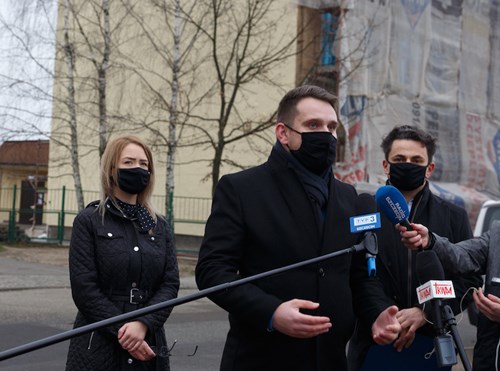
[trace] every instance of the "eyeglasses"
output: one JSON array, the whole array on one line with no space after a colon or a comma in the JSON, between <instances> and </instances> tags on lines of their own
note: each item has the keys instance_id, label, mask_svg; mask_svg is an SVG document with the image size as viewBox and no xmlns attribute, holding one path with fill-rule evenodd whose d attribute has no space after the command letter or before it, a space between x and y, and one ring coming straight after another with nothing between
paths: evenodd
<instances>
[{"instance_id":1,"label":"eyeglasses","mask_svg":"<svg viewBox=\"0 0 500 371\"><path fill-rule=\"evenodd\" d=\"M151 350L156 354L156 356L164 358L174 356L174 354L172 354L172 351L175 346L178 340L174 340L173 344L169 349L168 346L159 346L161 347L154 346L150 346ZM191 357L195 355L198 349L198 345L196 345L193 352L191 354L187 354L186 356Z\"/></svg>"}]
</instances>

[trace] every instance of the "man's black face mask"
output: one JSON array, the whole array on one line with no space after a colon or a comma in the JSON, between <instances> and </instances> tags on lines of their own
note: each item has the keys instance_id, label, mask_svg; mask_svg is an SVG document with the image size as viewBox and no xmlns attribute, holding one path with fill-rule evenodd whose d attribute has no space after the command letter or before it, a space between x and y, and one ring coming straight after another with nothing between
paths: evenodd
<instances>
[{"instance_id":1,"label":"man's black face mask","mask_svg":"<svg viewBox=\"0 0 500 371\"><path fill-rule=\"evenodd\" d=\"M299 132L287 125L285 125L293 131L301 135L301 140L302 142L300 148L296 150L290 150L291 154L308 170L318 175L322 174L335 163L336 155L336 151L337 139L329 132Z\"/></svg>"},{"instance_id":2,"label":"man's black face mask","mask_svg":"<svg viewBox=\"0 0 500 371\"><path fill-rule=\"evenodd\" d=\"M413 190L419 187L424 184L426 171L428 165L423 166L411 163L390 163L389 161L390 167L389 180L391 184L395 187L400 190L408 191Z\"/></svg>"}]
</instances>

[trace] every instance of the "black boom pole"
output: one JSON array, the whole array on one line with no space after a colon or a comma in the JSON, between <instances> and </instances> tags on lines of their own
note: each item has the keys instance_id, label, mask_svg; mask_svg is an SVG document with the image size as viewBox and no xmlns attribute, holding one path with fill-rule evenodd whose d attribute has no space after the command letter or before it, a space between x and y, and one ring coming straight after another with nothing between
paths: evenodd
<instances>
[{"instance_id":1,"label":"black boom pole","mask_svg":"<svg viewBox=\"0 0 500 371\"><path fill-rule=\"evenodd\" d=\"M211 294L226 290L261 279L319 262L342 255L353 253L364 250L364 244L361 243L348 248L296 263L233 281L217 285L197 292L192 294L162 302L90 324L22 345L0 352L0 361L2 361L32 351L55 344L86 333L124 321L154 312L158 310L167 308L190 302L207 296Z\"/></svg>"}]
</instances>

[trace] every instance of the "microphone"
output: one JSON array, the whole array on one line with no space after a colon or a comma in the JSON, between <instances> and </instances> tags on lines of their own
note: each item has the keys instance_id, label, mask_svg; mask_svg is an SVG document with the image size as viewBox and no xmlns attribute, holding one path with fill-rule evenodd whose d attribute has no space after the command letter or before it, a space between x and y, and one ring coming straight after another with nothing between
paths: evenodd
<instances>
[{"instance_id":1,"label":"microphone","mask_svg":"<svg viewBox=\"0 0 500 371\"><path fill-rule=\"evenodd\" d=\"M445 276L443 267L439 259L434 251L430 250L426 250L421 252L416 255L416 270L418 279L421 284L427 281L432 280L444 280Z\"/></svg>"},{"instance_id":2,"label":"microphone","mask_svg":"<svg viewBox=\"0 0 500 371\"><path fill-rule=\"evenodd\" d=\"M366 253L368 276L372 277L376 275L376 264L375 260L378 253L378 246L377 237L373 230L381 228L380 219L380 214L376 210L376 205L372 196L366 193L358 195L356 202L356 213L360 215L350 218L350 229L351 233L364 233L363 243Z\"/></svg>"},{"instance_id":3,"label":"microphone","mask_svg":"<svg viewBox=\"0 0 500 371\"><path fill-rule=\"evenodd\" d=\"M412 230L408 218L410 213L407 202L401 192L396 187L389 185L380 187L375 194L376 203L380 210L394 225L399 224L407 228L407 230Z\"/></svg>"},{"instance_id":4,"label":"microphone","mask_svg":"<svg viewBox=\"0 0 500 371\"><path fill-rule=\"evenodd\" d=\"M416 270L417 276L421 285L417 289L417 295L420 304L430 301L432 306L433 312L434 327L437 333L434 339L434 344L436 351L436 356L438 367L450 366L457 363L456 354L451 335L447 334L443 324L442 299L449 299L455 297L452 281L445 280L444 270L435 252L431 250L419 252L416 256Z\"/></svg>"},{"instance_id":5,"label":"microphone","mask_svg":"<svg viewBox=\"0 0 500 371\"><path fill-rule=\"evenodd\" d=\"M420 285L417 289L417 294L420 305L421 304L434 299L450 299L455 298L455 294L452 281L446 280L443 268L435 252L431 250L420 251L416 256L416 272Z\"/></svg>"}]
</instances>

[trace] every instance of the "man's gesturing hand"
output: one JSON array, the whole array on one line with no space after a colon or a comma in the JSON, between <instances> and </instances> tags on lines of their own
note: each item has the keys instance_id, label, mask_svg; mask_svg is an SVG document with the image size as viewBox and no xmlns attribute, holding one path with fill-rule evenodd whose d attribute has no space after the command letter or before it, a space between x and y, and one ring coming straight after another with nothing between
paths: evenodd
<instances>
[{"instance_id":1,"label":"man's gesturing hand","mask_svg":"<svg viewBox=\"0 0 500 371\"><path fill-rule=\"evenodd\" d=\"M320 304L311 301L296 299L294 299L283 303L277 308L274 314L272 324L274 329L292 337L301 338L309 338L328 332L332 325L328 317L307 315L300 312L300 309L304 309L313 310L318 308Z\"/></svg>"},{"instance_id":2,"label":"man's gesturing hand","mask_svg":"<svg viewBox=\"0 0 500 371\"><path fill-rule=\"evenodd\" d=\"M380 345L388 344L397 339L398 335L401 330L401 326L396 316L398 312L398 306L390 306L381 313L380 314L375 321L372 326L372 335L374 342Z\"/></svg>"}]
</instances>

